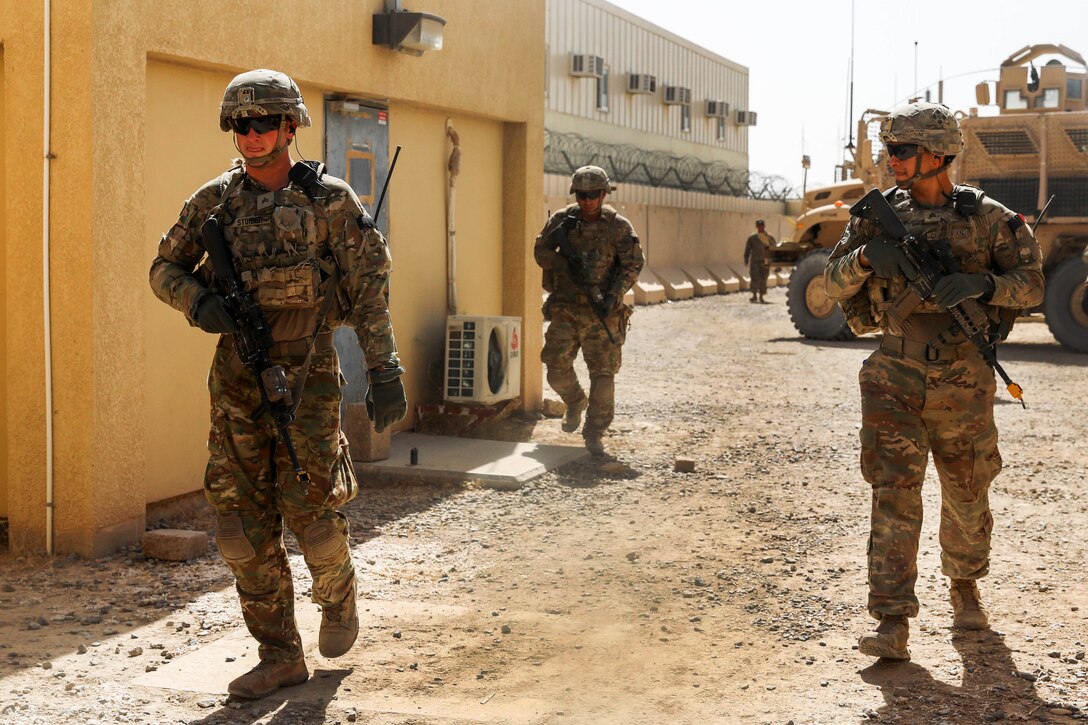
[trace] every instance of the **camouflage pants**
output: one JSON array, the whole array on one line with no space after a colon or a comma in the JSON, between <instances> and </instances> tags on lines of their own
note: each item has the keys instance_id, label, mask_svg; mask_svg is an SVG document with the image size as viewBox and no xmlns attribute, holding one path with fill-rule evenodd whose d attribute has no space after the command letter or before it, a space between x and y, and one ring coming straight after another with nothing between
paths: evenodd
<instances>
[{"instance_id":1,"label":"camouflage pants","mask_svg":"<svg viewBox=\"0 0 1088 725\"><path fill-rule=\"evenodd\" d=\"M883 614L917 616L919 604L914 591L923 508L921 489L930 451L941 483L940 539L942 572L952 578L978 579L988 572L992 521L987 490L1002 466L993 418L994 372L972 349L964 353L964 359L928 363L891 356L878 349L865 362L859 375L862 401L861 466L865 480L872 485L871 532L868 547L868 609L875 618Z\"/></svg>"},{"instance_id":2,"label":"camouflage pants","mask_svg":"<svg viewBox=\"0 0 1088 725\"><path fill-rule=\"evenodd\" d=\"M607 320L617 343L613 344L593 311L586 306L555 305L546 309L545 317L551 321L545 334L545 343L541 353L541 361L546 365L548 383L568 406L581 402L586 396L574 370L574 361L581 349L590 377L590 391L583 434L585 438L600 437L614 419L614 376L620 369L622 361L622 344L625 338L627 314L609 316Z\"/></svg>"},{"instance_id":3,"label":"camouflage pants","mask_svg":"<svg viewBox=\"0 0 1088 725\"><path fill-rule=\"evenodd\" d=\"M751 283L751 293L754 298L757 294L763 297L767 292L767 285L769 273L769 266L765 264L759 264L752 262L749 268Z\"/></svg>"},{"instance_id":4,"label":"camouflage pants","mask_svg":"<svg viewBox=\"0 0 1088 725\"><path fill-rule=\"evenodd\" d=\"M262 401L255 380L230 349L218 347L209 376L211 407L210 457L205 476L205 494L218 513L217 540L221 554L234 575L246 626L259 644L260 660L289 661L302 657L301 640L295 623L292 578L282 539L284 521L297 538L313 580L312 600L319 605L337 604L354 591L354 570L348 547L348 524L336 508L350 500L358 490L340 423L341 375L335 350L315 352L299 406L289 430L301 464L311 479L308 487L299 484L287 452L268 416L249 420ZM281 358L291 385L302 358Z\"/></svg>"}]
</instances>

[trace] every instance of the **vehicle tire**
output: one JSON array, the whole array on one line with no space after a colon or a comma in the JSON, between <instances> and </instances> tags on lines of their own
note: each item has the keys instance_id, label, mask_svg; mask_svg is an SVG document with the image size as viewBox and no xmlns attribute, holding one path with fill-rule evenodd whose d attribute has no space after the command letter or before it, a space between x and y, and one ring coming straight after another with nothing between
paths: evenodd
<instances>
[{"instance_id":1,"label":"vehicle tire","mask_svg":"<svg viewBox=\"0 0 1088 725\"><path fill-rule=\"evenodd\" d=\"M1088 267L1078 255L1059 264L1047 278L1043 307L1047 324L1051 332L1061 345L1072 351L1080 353L1088 353L1088 316L1082 308L1081 301L1084 290Z\"/></svg>"},{"instance_id":2,"label":"vehicle tire","mask_svg":"<svg viewBox=\"0 0 1088 725\"><path fill-rule=\"evenodd\" d=\"M830 252L825 249L818 249L811 252L800 260L791 274L787 290L787 304L791 320L798 331L806 338L824 340L848 340L856 337L848 325L843 312L836 303L827 298L823 278L824 268Z\"/></svg>"}]
</instances>

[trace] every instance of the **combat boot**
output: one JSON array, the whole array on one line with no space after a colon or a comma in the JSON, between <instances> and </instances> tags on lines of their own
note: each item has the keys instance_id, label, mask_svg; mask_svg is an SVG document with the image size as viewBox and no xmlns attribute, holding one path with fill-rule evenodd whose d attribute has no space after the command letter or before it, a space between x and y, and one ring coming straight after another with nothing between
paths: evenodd
<instances>
[{"instance_id":1,"label":"combat boot","mask_svg":"<svg viewBox=\"0 0 1088 725\"><path fill-rule=\"evenodd\" d=\"M757 303L758 301L756 295L753 294L750 298L749 301L751 303Z\"/></svg>"},{"instance_id":2,"label":"combat boot","mask_svg":"<svg viewBox=\"0 0 1088 725\"><path fill-rule=\"evenodd\" d=\"M871 656L897 660L910 660L910 653L907 647L909 631L909 626L907 617L903 615L884 615L874 631L867 633L859 638L858 648L860 653Z\"/></svg>"},{"instance_id":3,"label":"combat boot","mask_svg":"<svg viewBox=\"0 0 1088 725\"><path fill-rule=\"evenodd\" d=\"M600 435L591 435L584 438L586 448L593 458L614 460L614 457L608 454L605 449Z\"/></svg>"},{"instance_id":4,"label":"combat boot","mask_svg":"<svg viewBox=\"0 0 1088 725\"><path fill-rule=\"evenodd\" d=\"M319 652L325 657L333 658L341 656L348 652L356 641L359 629L359 622L356 603L356 592L354 583L347 597L339 604L322 607L322 619L319 632Z\"/></svg>"},{"instance_id":5,"label":"combat boot","mask_svg":"<svg viewBox=\"0 0 1088 725\"><path fill-rule=\"evenodd\" d=\"M284 662L262 661L254 668L230 682L228 686L229 695L247 699L259 699L271 694L280 688L304 683L310 675L304 659L300 657L298 660Z\"/></svg>"},{"instance_id":6,"label":"combat boot","mask_svg":"<svg viewBox=\"0 0 1088 725\"><path fill-rule=\"evenodd\" d=\"M564 432L571 433L577 431L581 423L581 417L588 405L588 398L584 396L572 404L568 405L565 413L563 417L561 427Z\"/></svg>"},{"instance_id":7,"label":"combat boot","mask_svg":"<svg viewBox=\"0 0 1088 725\"><path fill-rule=\"evenodd\" d=\"M969 630L983 630L989 628L988 613L981 600L976 581L972 579L951 579L950 596L953 609L953 627Z\"/></svg>"}]
</instances>

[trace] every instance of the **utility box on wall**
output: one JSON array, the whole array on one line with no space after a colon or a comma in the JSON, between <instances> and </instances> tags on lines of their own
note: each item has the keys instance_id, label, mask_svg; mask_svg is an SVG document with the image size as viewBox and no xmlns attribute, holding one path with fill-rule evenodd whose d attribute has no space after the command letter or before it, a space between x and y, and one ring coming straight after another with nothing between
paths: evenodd
<instances>
[{"instance_id":1,"label":"utility box on wall","mask_svg":"<svg viewBox=\"0 0 1088 725\"><path fill-rule=\"evenodd\" d=\"M458 315L447 317L446 331L444 399L449 402L472 403L492 403L519 397L521 390L521 317L491 317Z\"/></svg>"}]
</instances>

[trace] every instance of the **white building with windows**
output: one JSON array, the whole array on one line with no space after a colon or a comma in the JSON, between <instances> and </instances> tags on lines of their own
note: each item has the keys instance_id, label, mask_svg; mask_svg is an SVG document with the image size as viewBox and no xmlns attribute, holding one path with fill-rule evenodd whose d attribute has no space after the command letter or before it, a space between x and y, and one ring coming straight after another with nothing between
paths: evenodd
<instances>
[{"instance_id":1,"label":"white building with windows","mask_svg":"<svg viewBox=\"0 0 1088 725\"><path fill-rule=\"evenodd\" d=\"M757 218L764 218L773 236L788 235L783 198L788 190L785 182L749 173L747 136L757 124L758 112L750 107L748 69L602 0L546 0L547 71L545 109L545 203L547 212L572 202L568 192L571 171L590 163L604 167L618 188L608 201L632 221L647 253L648 271L640 287L649 290L660 280L661 294L637 294L639 303L720 292L746 287L741 265L744 243ZM723 276L730 269L736 283L711 285L706 278Z\"/></svg>"}]
</instances>

